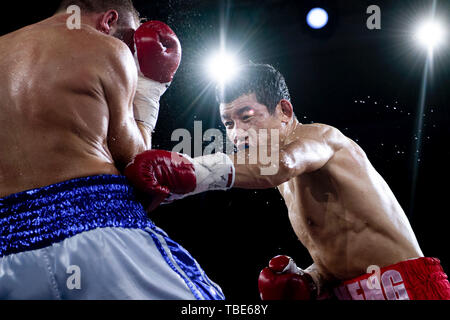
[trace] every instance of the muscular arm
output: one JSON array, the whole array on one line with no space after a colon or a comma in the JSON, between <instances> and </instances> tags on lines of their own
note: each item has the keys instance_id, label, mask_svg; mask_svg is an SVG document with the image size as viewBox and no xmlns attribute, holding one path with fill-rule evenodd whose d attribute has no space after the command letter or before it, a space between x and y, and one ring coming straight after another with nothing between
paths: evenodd
<instances>
[{"instance_id":1,"label":"muscular arm","mask_svg":"<svg viewBox=\"0 0 450 320\"><path fill-rule=\"evenodd\" d=\"M108 59L105 62L105 69L101 79L109 112L108 146L117 167L121 170L138 154L146 150L151 149L151 133L143 126L138 125L134 119L133 112L133 101L137 83L137 72L135 63L127 47L116 42L109 51Z\"/></svg>"},{"instance_id":2,"label":"muscular arm","mask_svg":"<svg viewBox=\"0 0 450 320\"><path fill-rule=\"evenodd\" d=\"M276 187L301 174L314 171L321 168L332 158L335 153L342 145L346 139L337 129L323 125L304 125L296 131L298 131L296 140L286 145L279 150L278 157L272 157L274 163L267 164L263 164L258 157L257 164L251 164L248 150L241 151L241 154L236 155L233 160L235 167L235 183L233 187L249 189L260 189ZM245 164L240 164L239 158L245 158ZM265 170L272 174L267 174L262 170Z\"/></svg>"}]
</instances>

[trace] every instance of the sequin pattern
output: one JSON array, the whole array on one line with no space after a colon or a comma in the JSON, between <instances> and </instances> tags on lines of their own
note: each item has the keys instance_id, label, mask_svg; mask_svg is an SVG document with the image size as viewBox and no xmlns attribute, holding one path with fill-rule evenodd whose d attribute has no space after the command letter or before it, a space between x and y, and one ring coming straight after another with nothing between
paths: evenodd
<instances>
[{"instance_id":1,"label":"sequin pattern","mask_svg":"<svg viewBox=\"0 0 450 320\"><path fill-rule=\"evenodd\" d=\"M45 247L82 232L102 227L117 227L145 229L147 227L154 227L153 223L147 217L143 206L136 200L133 188L128 183L126 177L118 176L102 175L71 180L45 187L14 194L0 200L0 257L11 254Z\"/></svg>"}]
</instances>

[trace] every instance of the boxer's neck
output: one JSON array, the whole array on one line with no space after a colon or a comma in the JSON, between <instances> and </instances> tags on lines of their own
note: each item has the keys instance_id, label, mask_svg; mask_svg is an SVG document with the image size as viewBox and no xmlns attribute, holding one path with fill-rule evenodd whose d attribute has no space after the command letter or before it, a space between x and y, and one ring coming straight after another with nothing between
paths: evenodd
<instances>
[{"instance_id":1,"label":"boxer's neck","mask_svg":"<svg viewBox=\"0 0 450 320\"><path fill-rule=\"evenodd\" d=\"M298 127L302 125L297 119L295 116L294 116L291 122L289 122L286 126L285 130L286 133L283 139L282 140L282 144L283 146L288 144L292 142L293 141L295 137L295 133Z\"/></svg>"},{"instance_id":2,"label":"boxer's neck","mask_svg":"<svg viewBox=\"0 0 450 320\"><path fill-rule=\"evenodd\" d=\"M97 32L101 32L98 27L99 23L100 18L101 20L102 13L86 13L81 15L81 25L82 27L86 27L89 29L93 29L97 31ZM57 24L67 24L68 19L72 16L70 14L63 12L59 12L57 13L51 17L41 22L51 22ZM108 35L112 35L112 33Z\"/></svg>"}]
</instances>

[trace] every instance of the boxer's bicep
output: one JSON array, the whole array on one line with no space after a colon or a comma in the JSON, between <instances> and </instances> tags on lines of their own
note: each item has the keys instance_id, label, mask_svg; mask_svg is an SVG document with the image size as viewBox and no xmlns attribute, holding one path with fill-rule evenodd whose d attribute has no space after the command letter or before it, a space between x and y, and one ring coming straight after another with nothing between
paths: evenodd
<instances>
[{"instance_id":1,"label":"boxer's bicep","mask_svg":"<svg viewBox=\"0 0 450 320\"><path fill-rule=\"evenodd\" d=\"M323 140L319 140L305 139L300 142L296 142L286 146L280 152L280 169L290 176L291 178L301 174L318 170L324 166L331 158L334 154L335 150L330 144Z\"/></svg>"},{"instance_id":2,"label":"boxer's bicep","mask_svg":"<svg viewBox=\"0 0 450 320\"><path fill-rule=\"evenodd\" d=\"M133 110L133 102L137 81L137 77L134 62L131 55L119 51L117 52L112 52L105 68L103 76L101 78L106 101L108 105L109 111L108 146L117 167L121 170L130 162L132 161L137 154L142 152L149 148L145 139L134 119Z\"/></svg>"},{"instance_id":3,"label":"boxer's bicep","mask_svg":"<svg viewBox=\"0 0 450 320\"><path fill-rule=\"evenodd\" d=\"M347 139L338 129L328 126L321 125L312 128L305 136L300 135L298 139L282 148L280 155L280 167L289 173L293 177L297 176L301 174L315 171L324 167L335 154L339 150L346 144Z\"/></svg>"},{"instance_id":4,"label":"boxer's bicep","mask_svg":"<svg viewBox=\"0 0 450 320\"><path fill-rule=\"evenodd\" d=\"M311 172L319 169L326 164L328 160L332 157L333 153L332 149L328 145L312 141L304 141L300 144L290 145L280 150L277 157L272 157L272 162L266 163L260 163L252 164L248 161L244 164L240 164L237 160L235 163L235 182L234 186L238 188L255 189L262 189L276 187L286 182L295 177L307 172Z\"/></svg>"},{"instance_id":5,"label":"boxer's bicep","mask_svg":"<svg viewBox=\"0 0 450 320\"><path fill-rule=\"evenodd\" d=\"M318 170L324 166L332 158L336 151L336 131L332 128L319 133L314 137L302 138L281 148L278 153L278 157L271 157L271 162L262 164L258 158L258 163L254 164L250 164L247 160L245 164L241 164L235 163L236 174L235 177L235 187L242 188L269 188L278 186L301 174Z\"/></svg>"}]
</instances>

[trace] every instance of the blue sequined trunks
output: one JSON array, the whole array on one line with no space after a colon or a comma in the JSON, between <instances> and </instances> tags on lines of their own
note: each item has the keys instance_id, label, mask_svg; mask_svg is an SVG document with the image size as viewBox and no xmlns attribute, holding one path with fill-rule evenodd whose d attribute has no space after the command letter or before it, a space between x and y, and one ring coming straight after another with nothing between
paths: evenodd
<instances>
[{"instance_id":1,"label":"blue sequined trunks","mask_svg":"<svg viewBox=\"0 0 450 320\"><path fill-rule=\"evenodd\" d=\"M37 189L23 192L0 199L0 299L225 299L220 287L210 280L194 258L148 218L143 207L136 199L134 190L123 176L102 175L76 179Z\"/></svg>"}]
</instances>

